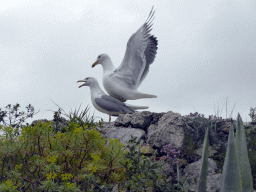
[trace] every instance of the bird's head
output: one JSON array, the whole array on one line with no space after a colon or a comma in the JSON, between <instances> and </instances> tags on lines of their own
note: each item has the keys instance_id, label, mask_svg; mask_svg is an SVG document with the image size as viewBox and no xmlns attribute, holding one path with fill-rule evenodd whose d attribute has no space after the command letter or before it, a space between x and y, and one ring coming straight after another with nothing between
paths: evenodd
<instances>
[{"instance_id":1,"label":"bird's head","mask_svg":"<svg viewBox=\"0 0 256 192\"><path fill-rule=\"evenodd\" d=\"M98 56L96 61L92 64L92 68L96 66L98 64L104 65L105 61L111 60L110 59L110 57L106 54L102 53L104 54L101 54Z\"/></svg>"},{"instance_id":2,"label":"bird's head","mask_svg":"<svg viewBox=\"0 0 256 192\"><path fill-rule=\"evenodd\" d=\"M79 88L83 86L90 86L95 84L96 82L97 84L97 80L93 77L88 77L83 80L76 81L78 82L84 82L84 84L80 85Z\"/></svg>"}]
</instances>

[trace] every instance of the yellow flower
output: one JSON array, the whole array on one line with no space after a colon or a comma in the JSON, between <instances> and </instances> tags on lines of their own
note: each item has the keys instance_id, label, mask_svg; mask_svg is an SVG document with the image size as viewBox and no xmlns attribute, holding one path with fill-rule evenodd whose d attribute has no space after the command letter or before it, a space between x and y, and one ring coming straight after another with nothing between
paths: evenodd
<instances>
[{"instance_id":1,"label":"yellow flower","mask_svg":"<svg viewBox=\"0 0 256 192\"><path fill-rule=\"evenodd\" d=\"M60 139L63 134L61 132L57 132L56 139Z\"/></svg>"},{"instance_id":2,"label":"yellow flower","mask_svg":"<svg viewBox=\"0 0 256 192\"><path fill-rule=\"evenodd\" d=\"M57 161L57 157L58 156L54 155L50 157L48 155L47 160L47 161L51 163L55 163Z\"/></svg>"},{"instance_id":3,"label":"yellow flower","mask_svg":"<svg viewBox=\"0 0 256 192\"><path fill-rule=\"evenodd\" d=\"M83 128L81 127L75 127L74 129L74 133L79 134L83 132Z\"/></svg>"},{"instance_id":4,"label":"yellow flower","mask_svg":"<svg viewBox=\"0 0 256 192\"><path fill-rule=\"evenodd\" d=\"M98 155L94 155L94 153L91 153L91 156L95 162L96 161L101 157Z\"/></svg>"},{"instance_id":5,"label":"yellow flower","mask_svg":"<svg viewBox=\"0 0 256 192\"><path fill-rule=\"evenodd\" d=\"M96 139L101 139L101 135L98 131L94 130L86 130L85 132L88 136L89 138Z\"/></svg>"},{"instance_id":6,"label":"yellow flower","mask_svg":"<svg viewBox=\"0 0 256 192\"><path fill-rule=\"evenodd\" d=\"M92 165L88 165L89 170L92 170L93 166Z\"/></svg>"},{"instance_id":7,"label":"yellow flower","mask_svg":"<svg viewBox=\"0 0 256 192\"><path fill-rule=\"evenodd\" d=\"M96 166L88 165L89 170L92 170L93 173L97 171L98 167Z\"/></svg>"},{"instance_id":8,"label":"yellow flower","mask_svg":"<svg viewBox=\"0 0 256 192\"><path fill-rule=\"evenodd\" d=\"M69 189L71 189L74 184L74 183L67 182L66 184Z\"/></svg>"},{"instance_id":9,"label":"yellow flower","mask_svg":"<svg viewBox=\"0 0 256 192\"><path fill-rule=\"evenodd\" d=\"M14 191L17 187L18 186L14 186L12 181L8 180L5 182L5 183L7 187L7 188L11 188L10 187L14 189Z\"/></svg>"},{"instance_id":10,"label":"yellow flower","mask_svg":"<svg viewBox=\"0 0 256 192\"><path fill-rule=\"evenodd\" d=\"M21 143L24 139L24 137L23 136L19 136L18 138Z\"/></svg>"},{"instance_id":11,"label":"yellow flower","mask_svg":"<svg viewBox=\"0 0 256 192\"><path fill-rule=\"evenodd\" d=\"M94 166L92 171L93 173L96 172L98 167L96 166Z\"/></svg>"},{"instance_id":12,"label":"yellow flower","mask_svg":"<svg viewBox=\"0 0 256 192\"><path fill-rule=\"evenodd\" d=\"M48 175L47 173L47 180L55 179L56 176L57 178L57 174L53 174L51 171Z\"/></svg>"},{"instance_id":13,"label":"yellow flower","mask_svg":"<svg viewBox=\"0 0 256 192\"><path fill-rule=\"evenodd\" d=\"M62 175L62 180L65 181L70 179L73 178L72 174L62 174L61 177Z\"/></svg>"},{"instance_id":14,"label":"yellow flower","mask_svg":"<svg viewBox=\"0 0 256 192\"><path fill-rule=\"evenodd\" d=\"M22 168L22 164L18 165L16 165L15 168L17 170Z\"/></svg>"}]
</instances>

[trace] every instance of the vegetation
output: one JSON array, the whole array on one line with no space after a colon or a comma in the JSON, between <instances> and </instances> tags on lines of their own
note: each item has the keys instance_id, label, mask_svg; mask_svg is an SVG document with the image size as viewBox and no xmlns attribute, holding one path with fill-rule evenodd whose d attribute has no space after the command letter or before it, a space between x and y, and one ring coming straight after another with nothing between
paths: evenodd
<instances>
[{"instance_id":1,"label":"vegetation","mask_svg":"<svg viewBox=\"0 0 256 192\"><path fill-rule=\"evenodd\" d=\"M55 120L44 123L39 122L33 126L28 124L24 125L25 119L34 117L34 108L30 105L27 106L27 113L22 112L18 112L19 104L15 104L12 108L10 104L6 106L7 111L0 111L0 129L4 134L0 136L0 191L108 191L112 191L114 187L120 191L124 190L129 191L186 191L180 179L176 177L179 171L171 169L178 164L177 158L196 159L194 152L195 148L201 143L193 143L193 141L188 135L187 131L185 135L187 144L186 147L178 151L169 145L165 146L160 153L165 154L165 161L157 161L155 155L145 157L134 137L127 143L126 147L116 139L105 140L97 129L102 127L102 120L95 123L95 118L88 115L89 107L79 113L80 108L70 113L65 115L69 120L68 126L63 125L64 120L61 116L62 109L59 107L59 111L53 111ZM252 126L246 128L248 154L251 167L254 186L256 189L256 128ZM214 118L223 119L218 116L212 116L207 119L204 116L196 113L189 115L194 117L191 127L200 134L205 134L205 127L209 127L209 136L213 138L216 133L216 124L209 121ZM217 161L218 166L222 168L226 152L221 148L222 152L212 158ZM255 115L254 109L251 108L251 118L253 119ZM186 182L190 183L189 178Z\"/></svg>"},{"instance_id":2,"label":"vegetation","mask_svg":"<svg viewBox=\"0 0 256 192\"><path fill-rule=\"evenodd\" d=\"M54 117L55 127L51 121L44 123L39 122L33 126L27 125L22 125L24 117L14 126L12 126L11 118L9 115L10 124L6 125L5 117L7 113L3 110L1 121L5 125L0 125L0 129L4 133L0 139L0 151L1 155L0 164L0 191L105 191L111 191L115 185L121 190L136 191L138 190L149 191L178 191L179 186L172 185L168 177L160 174L165 169L166 163L157 163L153 158L146 157L138 150L141 146L135 142L136 138L131 139L124 151L124 145L116 139L109 139L107 143L95 127L103 122L94 123L92 117L90 121L83 121L85 115L87 110L78 115L79 110L74 113L69 115L70 122L67 127L62 127L63 118L60 117L61 111L60 109L54 113ZM16 114L20 105L16 104L14 109L10 109ZM33 112L26 117L33 117ZM143 186L137 184L143 182ZM21 117L25 113L20 113Z\"/></svg>"}]
</instances>

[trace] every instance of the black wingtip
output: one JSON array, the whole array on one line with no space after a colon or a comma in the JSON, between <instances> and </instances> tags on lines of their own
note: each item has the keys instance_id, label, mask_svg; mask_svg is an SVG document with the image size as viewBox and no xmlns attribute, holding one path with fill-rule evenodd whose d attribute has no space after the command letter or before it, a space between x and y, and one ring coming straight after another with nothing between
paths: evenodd
<instances>
[{"instance_id":1,"label":"black wingtip","mask_svg":"<svg viewBox=\"0 0 256 192\"><path fill-rule=\"evenodd\" d=\"M149 38L153 43L157 51L158 47L156 46L158 46L158 42L157 38L153 35L152 34Z\"/></svg>"}]
</instances>

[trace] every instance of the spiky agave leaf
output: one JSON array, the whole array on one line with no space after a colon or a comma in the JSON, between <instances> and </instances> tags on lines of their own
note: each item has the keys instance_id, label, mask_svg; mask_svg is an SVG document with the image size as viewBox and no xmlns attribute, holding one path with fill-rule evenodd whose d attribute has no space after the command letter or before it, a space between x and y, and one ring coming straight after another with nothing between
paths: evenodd
<instances>
[{"instance_id":1,"label":"spiky agave leaf","mask_svg":"<svg viewBox=\"0 0 256 192\"><path fill-rule=\"evenodd\" d=\"M224 164L222 173L221 182L220 192L242 192L242 185L240 172L239 163L236 145L234 135L233 126L232 123L230 127L229 134L227 148Z\"/></svg>"},{"instance_id":2,"label":"spiky agave leaf","mask_svg":"<svg viewBox=\"0 0 256 192\"><path fill-rule=\"evenodd\" d=\"M246 139L245 131L244 127L243 122L239 113L238 112L237 121L237 126L236 137L235 139L237 148L238 160L239 162L242 185L243 192L252 192L253 190L253 181L252 177L250 164L249 162L247 146Z\"/></svg>"},{"instance_id":3,"label":"spiky agave leaf","mask_svg":"<svg viewBox=\"0 0 256 192\"><path fill-rule=\"evenodd\" d=\"M183 191L187 192L188 190L185 188L184 183L182 178L181 173L179 169L178 162L177 164L177 176L178 184L181 183L182 183L182 187L181 185Z\"/></svg>"},{"instance_id":4,"label":"spiky agave leaf","mask_svg":"<svg viewBox=\"0 0 256 192\"><path fill-rule=\"evenodd\" d=\"M208 164L209 148L208 150L209 146L209 140L208 135L209 131L208 126L205 132L205 135L203 148L203 152L202 157L203 157L201 166L200 171L200 176L198 188L198 192L206 192L207 179L208 171Z\"/></svg>"}]
</instances>

